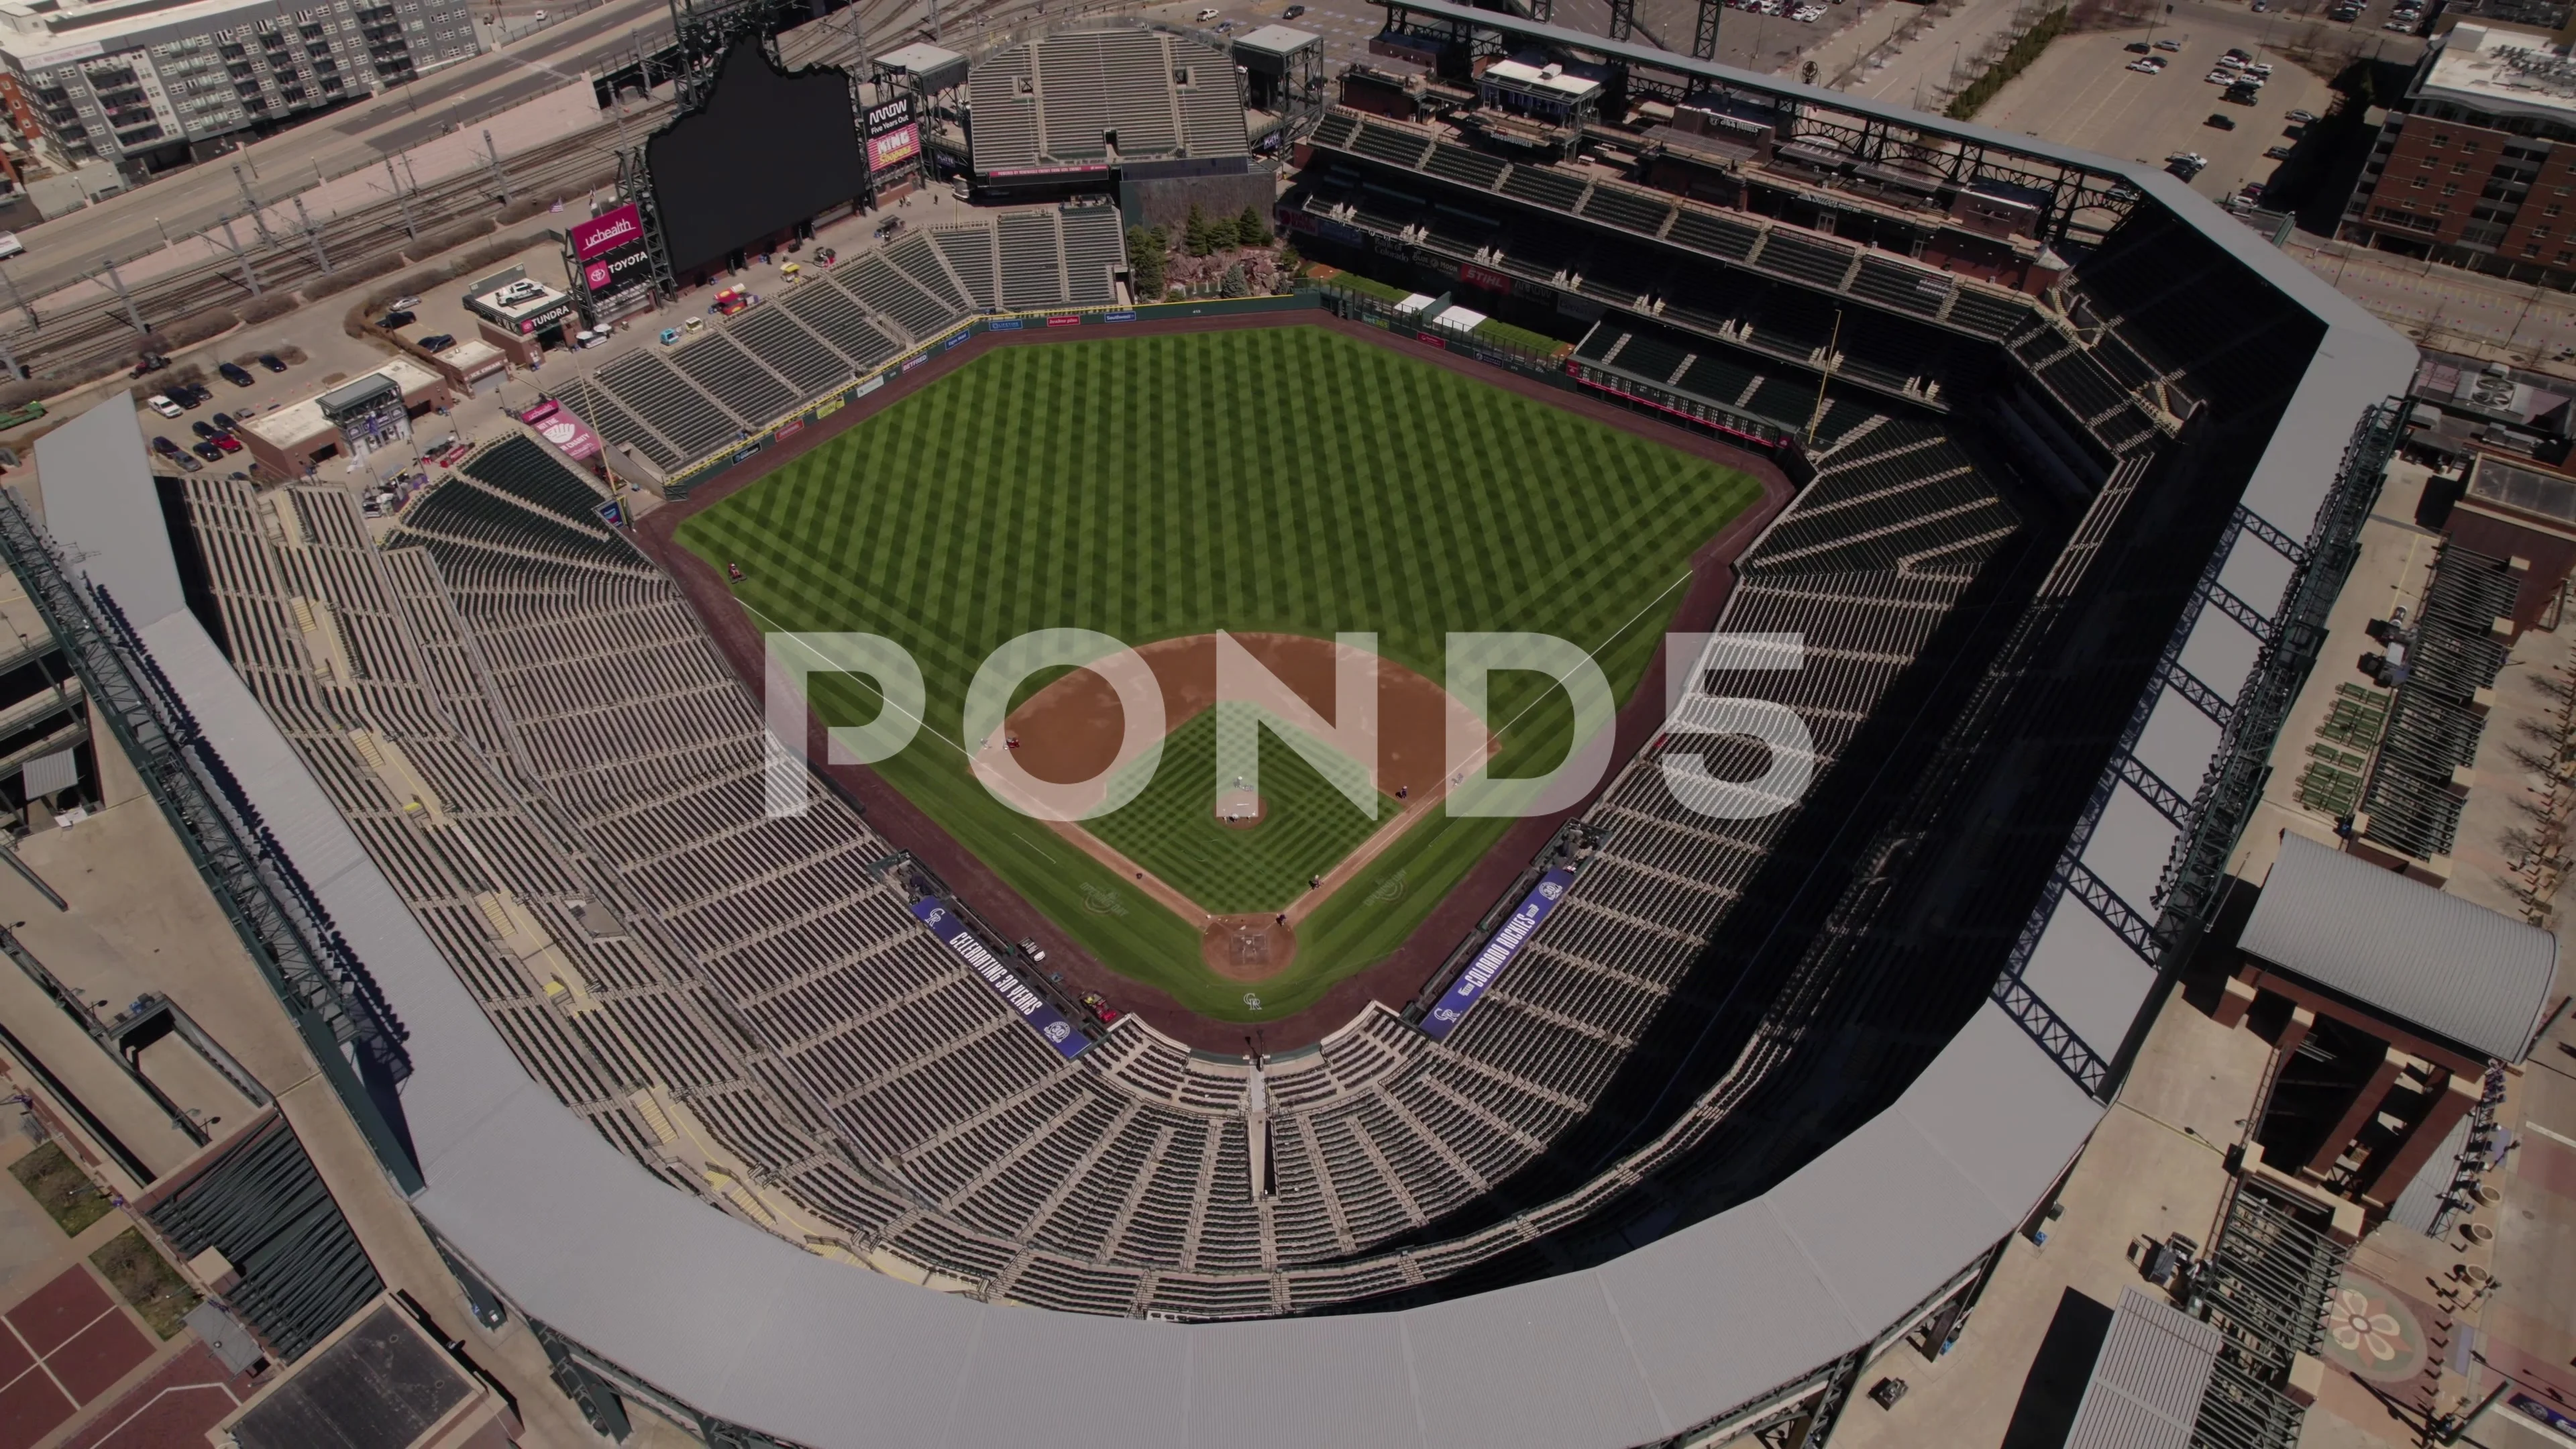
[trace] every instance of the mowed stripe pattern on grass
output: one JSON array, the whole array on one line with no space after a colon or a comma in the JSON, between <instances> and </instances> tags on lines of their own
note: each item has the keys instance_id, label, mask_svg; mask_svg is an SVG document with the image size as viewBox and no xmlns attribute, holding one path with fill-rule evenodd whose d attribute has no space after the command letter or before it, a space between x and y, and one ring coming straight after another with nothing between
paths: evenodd
<instances>
[{"instance_id":1,"label":"mowed stripe pattern on grass","mask_svg":"<svg viewBox=\"0 0 2576 1449\"><path fill-rule=\"evenodd\" d=\"M1136 643L1225 629L1307 633L1376 630L1382 653L1436 680L1451 630L1540 630L1595 648L1623 697L1650 660L1696 548L1760 495L1750 477L1419 361L1317 328L1289 327L1000 347L682 525L680 540L711 562L745 567L737 592L764 628L878 632L912 649L928 684L925 735L877 769L1110 965L1172 990L1195 1007L1241 1017L1244 1008L1199 962L1195 932L1155 905L1113 894L1126 881L1045 842L971 778L956 739L966 685L992 648L1030 629L1081 626ZM1503 822L1445 822L1470 828L1442 831L1441 869L1414 875L1415 892L1344 950L1298 954L1298 983L1274 983L1273 1011L1381 955L1502 830ZM1492 692L1497 721L1516 718L1508 753L1542 768L1562 754L1564 708L1543 680L1512 674ZM873 711L859 690L821 691L826 718L853 724Z\"/></svg>"},{"instance_id":2,"label":"mowed stripe pattern on grass","mask_svg":"<svg viewBox=\"0 0 2576 1449\"><path fill-rule=\"evenodd\" d=\"M1283 910L1307 889L1308 878L1326 872L1359 846L1397 807L1391 798L1380 797L1374 821L1265 725L1260 734L1259 790L1265 810L1261 823L1248 827L1221 824L1214 809L1219 784L1215 768L1218 712L1210 708L1189 720L1167 738L1162 760L1151 782L1129 804L1085 823L1085 829L1215 915Z\"/></svg>"}]
</instances>

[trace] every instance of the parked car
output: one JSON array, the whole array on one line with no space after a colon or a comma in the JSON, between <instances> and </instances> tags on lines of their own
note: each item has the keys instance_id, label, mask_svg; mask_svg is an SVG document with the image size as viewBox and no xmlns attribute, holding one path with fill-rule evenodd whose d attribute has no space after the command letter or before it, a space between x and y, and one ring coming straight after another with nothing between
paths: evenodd
<instances>
[{"instance_id":1,"label":"parked car","mask_svg":"<svg viewBox=\"0 0 2576 1449\"><path fill-rule=\"evenodd\" d=\"M206 420L198 420L190 423L190 433L201 439L212 439L220 430Z\"/></svg>"},{"instance_id":2,"label":"parked car","mask_svg":"<svg viewBox=\"0 0 2576 1449\"><path fill-rule=\"evenodd\" d=\"M2222 130L2234 130L2238 124L2233 118L2221 113L2212 113L2206 118L2205 125Z\"/></svg>"},{"instance_id":3,"label":"parked car","mask_svg":"<svg viewBox=\"0 0 2576 1449\"><path fill-rule=\"evenodd\" d=\"M2179 41L2171 39L2158 39L2154 44L2154 48L2161 51L2177 53L2183 48Z\"/></svg>"},{"instance_id":4,"label":"parked car","mask_svg":"<svg viewBox=\"0 0 2576 1449\"><path fill-rule=\"evenodd\" d=\"M2152 53L2152 46L2146 41L2130 42L2124 47L2126 51L2137 54L2144 55Z\"/></svg>"},{"instance_id":5,"label":"parked car","mask_svg":"<svg viewBox=\"0 0 2576 1449\"><path fill-rule=\"evenodd\" d=\"M182 410L168 395L156 394L146 398L146 405L165 418L176 418L182 416Z\"/></svg>"},{"instance_id":6,"label":"parked car","mask_svg":"<svg viewBox=\"0 0 2576 1449\"><path fill-rule=\"evenodd\" d=\"M396 299L389 305L394 310L414 309L419 305L422 299L417 296L404 296Z\"/></svg>"},{"instance_id":7,"label":"parked car","mask_svg":"<svg viewBox=\"0 0 2576 1449\"><path fill-rule=\"evenodd\" d=\"M258 360L267 370L273 373L284 373L289 366L274 353L261 354Z\"/></svg>"},{"instance_id":8,"label":"parked car","mask_svg":"<svg viewBox=\"0 0 2576 1449\"><path fill-rule=\"evenodd\" d=\"M2222 52L2225 58L2241 62L2251 61L2252 56L2241 48L2231 47Z\"/></svg>"},{"instance_id":9,"label":"parked car","mask_svg":"<svg viewBox=\"0 0 2576 1449\"><path fill-rule=\"evenodd\" d=\"M1197 23L1205 23L1216 19L1220 12L1215 8L1204 8L1197 12L1195 19Z\"/></svg>"},{"instance_id":10,"label":"parked car","mask_svg":"<svg viewBox=\"0 0 2576 1449\"><path fill-rule=\"evenodd\" d=\"M419 346L426 351L433 353L441 352L455 345L457 339L451 334L436 334L420 339Z\"/></svg>"},{"instance_id":11,"label":"parked car","mask_svg":"<svg viewBox=\"0 0 2576 1449\"><path fill-rule=\"evenodd\" d=\"M232 414L220 411L212 414L211 421L216 428L223 431L230 432L239 425L239 420Z\"/></svg>"},{"instance_id":12,"label":"parked car","mask_svg":"<svg viewBox=\"0 0 2576 1449\"><path fill-rule=\"evenodd\" d=\"M2302 126L2312 124L2318 119L2316 115L2304 109L2295 109L2287 113L2286 120L2294 124Z\"/></svg>"},{"instance_id":13,"label":"parked car","mask_svg":"<svg viewBox=\"0 0 2576 1449\"><path fill-rule=\"evenodd\" d=\"M172 364L168 357L156 354L143 356L131 369L130 377L140 378L154 371L168 368Z\"/></svg>"},{"instance_id":14,"label":"parked car","mask_svg":"<svg viewBox=\"0 0 2576 1449\"><path fill-rule=\"evenodd\" d=\"M232 362L227 361L218 365L218 373L227 381L238 387L246 388L254 385L254 378L247 370Z\"/></svg>"},{"instance_id":15,"label":"parked car","mask_svg":"<svg viewBox=\"0 0 2576 1449\"><path fill-rule=\"evenodd\" d=\"M183 384L170 390L173 397L186 409L193 410L210 400L213 395L210 388L197 384Z\"/></svg>"},{"instance_id":16,"label":"parked car","mask_svg":"<svg viewBox=\"0 0 2576 1449\"><path fill-rule=\"evenodd\" d=\"M682 332L677 328L665 328L660 331L658 339L661 344L667 346L675 344L679 341Z\"/></svg>"},{"instance_id":17,"label":"parked car","mask_svg":"<svg viewBox=\"0 0 2576 1449\"><path fill-rule=\"evenodd\" d=\"M191 446L190 451L207 462L220 462L224 454L214 443L201 441Z\"/></svg>"},{"instance_id":18,"label":"parked car","mask_svg":"<svg viewBox=\"0 0 2576 1449\"><path fill-rule=\"evenodd\" d=\"M2293 153L2293 148L2286 145L2275 145L2266 149L2264 154L2267 159L2282 160L2289 159Z\"/></svg>"},{"instance_id":19,"label":"parked car","mask_svg":"<svg viewBox=\"0 0 2576 1449\"><path fill-rule=\"evenodd\" d=\"M2150 75L2159 74L2159 68L2143 60L2129 62L2124 69L2130 71Z\"/></svg>"},{"instance_id":20,"label":"parked car","mask_svg":"<svg viewBox=\"0 0 2576 1449\"><path fill-rule=\"evenodd\" d=\"M1282 19L1291 21L1301 18L1307 11L1307 6L1300 4L1288 6L1282 13Z\"/></svg>"},{"instance_id":21,"label":"parked car","mask_svg":"<svg viewBox=\"0 0 2576 1449\"><path fill-rule=\"evenodd\" d=\"M155 435L149 440L152 451L165 456L178 456L184 451L167 436Z\"/></svg>"},{"instance_id":22,"label":"parked car","mask_svg":"<svg viewBox=\"0 0 2576 1449\"><path fill-rule=\"evenodd\" d=\"M196 458L183 452L172 455L170 460L184 471L192 474L202 471L204 465Z\"/></svg>"},{"instance_id":23,"label":"parked car","mask_svg":"<svg viewBox=\"0 0 2576 1449\"><path fill-rule=\"evenodd\" d=\"M222 452L227 454L240 451L243 446L238 439L229 432L216 434L210 441Z\"/></svg>"},{"instance_id":24,"label":"parked car","mask_svg":"<svg viewBox=\"0 0 2576 1449\"><path fill-rule=\"evenodd\" d=\"M397 309L389 312L375 321L375 325L385 330L397 330L410 325L417 319L412 311Z\"/></svg>"}]
</instances>

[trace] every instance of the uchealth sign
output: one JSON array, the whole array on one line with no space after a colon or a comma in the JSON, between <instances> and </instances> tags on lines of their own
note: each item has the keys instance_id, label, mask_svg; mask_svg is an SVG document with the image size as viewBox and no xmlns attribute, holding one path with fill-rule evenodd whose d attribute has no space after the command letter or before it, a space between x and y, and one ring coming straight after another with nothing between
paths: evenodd
<instances>
[{"instance_id":1,"label":"uchealth sign","mask_svg":"<svg viewBox=\"0 0 2576 1449\"><path fill-rule=\"evenodd\" d=\"M630 202L590 220L570 226L566 233L577 261L588 262L622 246L643 246L644 234L638 207Z\"/></svg>"}]
</instances>

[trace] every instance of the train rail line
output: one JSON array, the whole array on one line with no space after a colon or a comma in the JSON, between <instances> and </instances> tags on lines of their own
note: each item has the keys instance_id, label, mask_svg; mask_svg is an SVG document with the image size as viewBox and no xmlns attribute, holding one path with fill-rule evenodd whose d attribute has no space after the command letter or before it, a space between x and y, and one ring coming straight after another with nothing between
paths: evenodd
<instances>
[{"instance_id":1,"label":"train rail line","mask_svg":"<svg viewBox=\"0 0 2576 1449\"><path fill-rule=\"evenodd\" d=\"M243 304L270 293L295 291L321 278L380 263L426 236L446 230L504 203L539 195L564 199L615 179L618 125L605 119L596 128L557 139L500 163L448 177L324 219L285 225L230 215L204 235L222 245L227 233L238 248L234 253L124 286L121 294L104 269L84 279L109 283L105 293L57 309L40 298L8 303L0 327L0 348L34 377L69 373L140 354L147 338L215 308ZM657 103L628 113L625 135L638 135L660 121L668 103Z\"/></svg>"}]
</instances>

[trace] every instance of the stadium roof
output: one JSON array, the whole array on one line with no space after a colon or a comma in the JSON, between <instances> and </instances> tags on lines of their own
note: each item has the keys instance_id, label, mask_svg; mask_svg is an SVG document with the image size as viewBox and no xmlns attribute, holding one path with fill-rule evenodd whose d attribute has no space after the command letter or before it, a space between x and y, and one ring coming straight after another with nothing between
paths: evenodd
<instances>
[{"instance_id":1,"label":"stadium roof","mask_svg":"<svg viewBox=\"0 0 2576 1449\"><path fill-rule=\"evenodd\" d=\"M1271 56L1284 57L1321 40L1318 34L1279 24L1272 24L1259 27L1236 38L1232 45L1237 52L1252 51Z\"/></svg>"},{"instance_id":2,"label":"stadium roof","mask_svg":"<svg viewBox=\"0 0 2576 1449\"><path fill-rule=\"evenodd\" d=\"M2133 1286L2125 1289L2104 1338L2064 1449L2188 1449L2203 1395L2223 1340L2218 1330Z\"/></svg>"},{"instance_id":3,"label":"stadium roof","mask_svg":"<svg viewBox=\"0 0 2576 1449\"><path fill-rule=\"evenodd\" d=\"M2239 943L2243 951L2486 1056L2517 1063L2527 1054L2555 975L2559 943L2554 935L2294 834L2287 834Z\"/></svg>"},{"instance_id":4,"label":"stadium roof","mask_svg":"<svg viewBox=\"0 0 2576 1449\"><path fill-rule=\"evenodd\" d=\"M1043 1439L1053 1445L1621 1446L1676 1436L1870 1344L2016 1227L2085 1140L2102 1111L2040 1032L1990 1000L1890 1107L1765 1194L1596 1267L1406 1311L1218 1324L1142 1322L991 1306L829 1262L661 1185L528 1076L194 617L174 604L142 630L146 645L409 1027L415 1069L401 1100L428 1184L414 1204L446 1245L526 1313L696 1411L814 1446ZM2113 175L2174 212L2326 328L2240 498L2252 520L2226 541L2219 581L2255 612L2277 615L2293 575L2287 552L2256 537L2308 538L2363 411L2404 388L2414 363L2408 343L2171 178L2156 171L1647 50L1637 64L1695 72ZM2138 744L2107 773L2105 804L2069 849L2094 881L2124 900L2147 903L2180 827L2126 776L2132 764L2189 790L2221 749L2220 726L2163 680L2142 698ZM2152 1000L2157 972L2096 905L2068 890L2043 910L2019 981L2108 1059ZM55 515L64 550L101 581L171 568L157 509L105 508ZM2202 609L2184 643L2205 688L2240 689L2253 645L2224 610ZM1612 54L1639 48L1424 0L1412 7Z\"/></svg>"}]
</instances>

